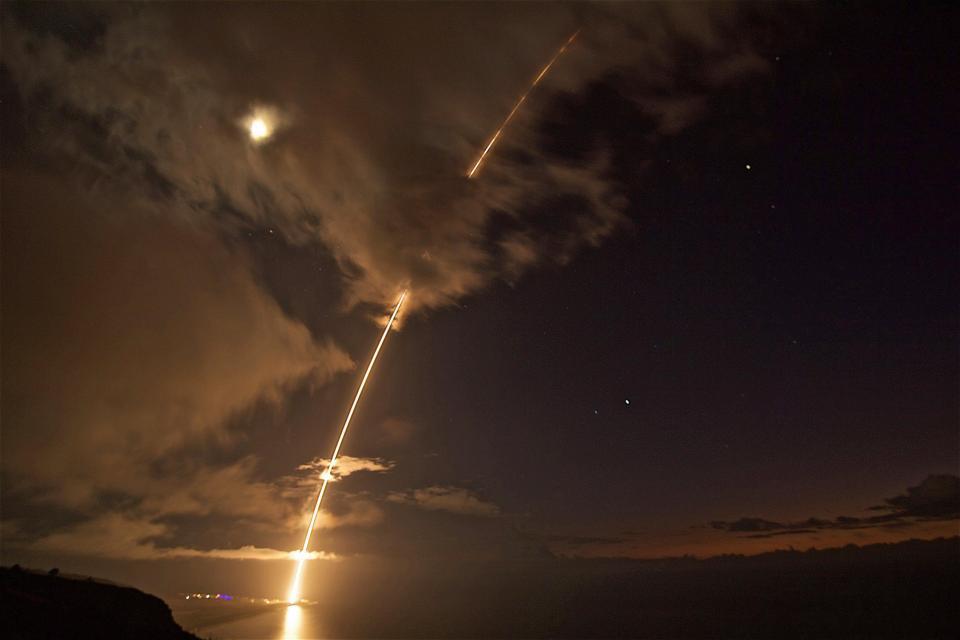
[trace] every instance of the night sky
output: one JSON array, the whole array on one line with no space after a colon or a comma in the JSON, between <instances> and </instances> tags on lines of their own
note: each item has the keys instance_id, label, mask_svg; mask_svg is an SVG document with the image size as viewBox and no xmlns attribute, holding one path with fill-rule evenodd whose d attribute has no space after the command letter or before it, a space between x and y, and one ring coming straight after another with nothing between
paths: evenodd
<instances>
[{"instance_id":1,"label":"night sky","mask_svg":"<svg viewBox=\"0 0 960 640\"><path fill-rule=\"evenodd\" d=\"M474 560L572 556L650 558L862 544L958 534L958 244L954 9L789 4L513 4L64 5L3 3L2 91L3 563L65 567L168 592L227 589L280 597L292 566L285 553L299 546L323 457L328 456L387 312L405 286L411 297L385 347L345 443L341 477L332 486L312 548L339 557L310 564L304 590L314 596L329 586L321 565L361 586L383 562L436 558L450 571ZM578 27L582 33L530 96L473 181L463 174L537 71ZM248 122L261 115L272 129L267 140L251 142Z\"/></svg>"}]
</instances>

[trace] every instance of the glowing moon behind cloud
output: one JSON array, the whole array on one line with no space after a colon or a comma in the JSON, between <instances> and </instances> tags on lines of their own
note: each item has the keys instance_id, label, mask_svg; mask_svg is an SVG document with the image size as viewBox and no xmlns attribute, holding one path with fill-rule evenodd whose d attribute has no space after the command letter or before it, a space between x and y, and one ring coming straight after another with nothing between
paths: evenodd
<instances>
[{"instance_id":1,"label":"glowing moon behind cloud","mask_svg":"<svg viewBox=\"0 0 960 640\"><path fill-rule=\"evenodd\" d=\"M252 106L249 111L236 122L254 145L258 145L266 142L274 136L287 123L287 119L279 109L273 106L259 104Z\"/></svg>"},{"instance_id":2,"label":"glowing moon behind cloud","mask_svg":"<svg viewBox=\"0 0 960 640\"><path fill-rule=\"evenodd\" d=\"M270 136L271 130L266 121L260 117L256 117L250 122L249 131L250 138L254 141L261 141Z\"/></svg>"}]
</instances>

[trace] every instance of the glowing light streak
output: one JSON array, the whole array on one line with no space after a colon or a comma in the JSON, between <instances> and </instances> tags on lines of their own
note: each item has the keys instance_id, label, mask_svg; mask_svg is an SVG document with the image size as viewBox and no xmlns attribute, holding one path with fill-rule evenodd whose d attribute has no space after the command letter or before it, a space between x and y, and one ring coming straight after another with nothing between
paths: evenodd
<instances>
[{"instance_id":1,"label":"glowing light streak","mask_svg":"<svg viewBox=\"0 0 960 640\"><path fill-rule=\"evenodd\" d=\"M475 175L489 152L529 95L553 65L573 42L581 30L577 30L564 44L541 70L525 93L519 99L515 104L501 125L490 139L480 155L467 173L467 178L472 179Z\"/></svg>"},{"instance_id":2,"label":"glowing light streak","mask_svg":"<svg viewBox=\"0 0 960 640\"><path fill-rule=\"evenodd\" d=\"M288 602L292 604L300 602L300 588L305 559L309 558L308 547L312 534L327 487L332 478L332 472L351 421L370 374L388 334L407 295L404 289L389 319L363 376L351 406L341 429L339 437L329 463L325 471L321 474L322 482L302 546L299 552L295 571L288 594Z\"/></svg>"}]
</instances>

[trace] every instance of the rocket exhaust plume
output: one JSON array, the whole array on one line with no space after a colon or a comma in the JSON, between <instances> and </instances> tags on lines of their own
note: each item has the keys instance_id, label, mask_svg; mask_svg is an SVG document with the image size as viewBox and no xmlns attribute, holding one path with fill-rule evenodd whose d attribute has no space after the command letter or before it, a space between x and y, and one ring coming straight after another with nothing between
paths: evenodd
<instances>
[{"instance_id":1,"label":"rocket exhaust plume","mask_svg":"<svg viewBox=\"0 0 960 640\"><path fill-rule=\"evenodd\" d=\"M294 604L300 601L300 588L304 564L312 534L328 484L332 477L332 472L351 421L368 379L388 334L407 295L407 290L404 290L395 306L362 378L351 406L341 429L339 437L327 467L321 476L322 482L300 552L297 554L297 564L290 586L287 599L290 604Z\"/></svg>"},{"instance_id":2,"label":"rocket exhaust plume","mask_svg":"<svg viewBox=\"0 0 960 640\"><path fill-rule=\"evenodd\" d=\"M568 39L549 61L541 70L525 93L519 98L500 126L492 136L475 162L469 170L466 177L470 179L474 178L489 152L526 99L553 65L573 42L581 30L577 30Z\"/></svg>"}]
</instances>

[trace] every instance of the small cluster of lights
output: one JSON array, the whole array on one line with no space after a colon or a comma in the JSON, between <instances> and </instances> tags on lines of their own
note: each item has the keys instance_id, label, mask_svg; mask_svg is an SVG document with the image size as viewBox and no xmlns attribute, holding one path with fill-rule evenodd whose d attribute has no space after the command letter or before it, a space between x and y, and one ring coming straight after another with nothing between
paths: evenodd
<instances>
[{"instance_id":1,"label":"small cluster of lights","mask_svg":"<svg viewBox=\"0 0 960 640\"><path fill-rule=\"evenodd\" d=\"M286 604L286 600L265 598L258 598L238 596L233 596L226 594L192 593L185 595L184 600L215 600L253 604Z\"/></svg>"},{"instance_id":2,"label":"small cluster of lights","mask_svg":"<svg viewBox=\"0 0 960 640\"><path fill-rule=\"evenodd\" d=\"M226 594L192 593L184 596L184 600L215 600L248 604L277 605L288 605L289 603L286 599L264 598L259 598L239 596L233 596ZM300 604L316 604L314 601L300 600Z\"/></svg>"}]
</instances>

